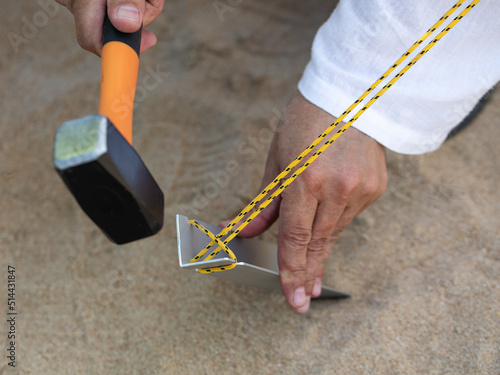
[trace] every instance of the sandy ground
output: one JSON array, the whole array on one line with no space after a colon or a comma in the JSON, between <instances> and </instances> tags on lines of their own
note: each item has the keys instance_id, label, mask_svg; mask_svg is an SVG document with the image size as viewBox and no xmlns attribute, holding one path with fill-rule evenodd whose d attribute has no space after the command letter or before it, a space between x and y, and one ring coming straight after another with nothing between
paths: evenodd
<instances>
[{"instance_id":1,"label":"sandy ground","mask_svg":"<svg viewBox=\"0 0 500 375\"><path fill-rule=\"evenodd\" d=\"M0 374L435 374L500 374L500 147L500 91L495 92L490 103L471 126L431 155L408 157L388 152L389 188L382 198L353 222L343 234L326 266L325 284L353 293L351 300L315 302L307 316L293 314L280 295L253 290L180 269L176 255L175 214L180 213L209 222L232 217L257 193L273 122L293 92L306 63L314 33L333 8L331 1L244 1L231 7L219 17L210 0L170 1L152 29L160 36L158 45L142 56L135 122L135 146L166 193L165 228L154 237L123 246L112 245L83 214L52 168L52 135L62 122L96 112L99 86L99 59L77 47L71 15L65 10L43 10L42 2L6 2L0 15L2 33L0 63L0 187L0 235L2 343ZM16 369L7 366L7 264L16 268ZM213 189L213 176L224 172L229 161L239 164L238 172L224 188ZM14 47L7 36L10 32L26 39ZM275 227L263 237L276 242Z\"/></svg>"}]
</instances>

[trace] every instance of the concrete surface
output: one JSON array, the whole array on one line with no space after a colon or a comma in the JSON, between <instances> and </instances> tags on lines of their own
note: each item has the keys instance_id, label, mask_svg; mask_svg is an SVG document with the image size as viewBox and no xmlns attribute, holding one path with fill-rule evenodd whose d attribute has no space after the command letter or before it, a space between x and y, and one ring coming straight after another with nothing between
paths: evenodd
<instances>
[{"instance_id":1,"label":"concrete surface","mask_svg":"<svg viewBox=\"0 0 500 375\"><path fill-rule=\"evenodd\" d=\"M51 167L53 131L64 121L96 112L100 70L98 58L81 50L76 43L72 16L64 9L48 14L38 2L5 2L1 14L0 94L0 238L2 339L5 346L0 361L0 374L428 374L500 374L500 147L500 92L496 91L486 108L469 127L431 155L407 157L388 152L389 188L382 198L353 222L341 237L326 268L325 284L353 293L351 300L316 302L305 317L290 312L279 292L268 294L179 269L176 252L175 213L214 223L236 214L257 192L274 120L292 94L306 62L316 29L328 16L334 3L318 1L233 1L219 17L211 1L170 1L152 29L160 36L158 45L142 56L137 107L135 113L135 146L166 193L165 227L157 236L124 246L112 245L80 210ZM7 366L7 264L16 268L16 369ZM9 32L24 38L15 48L7 36ZM276 227L263 236L270 241L276 241ZM227 167L237 165L237 173L227 179Z\"/></svg>"}]
</instances>

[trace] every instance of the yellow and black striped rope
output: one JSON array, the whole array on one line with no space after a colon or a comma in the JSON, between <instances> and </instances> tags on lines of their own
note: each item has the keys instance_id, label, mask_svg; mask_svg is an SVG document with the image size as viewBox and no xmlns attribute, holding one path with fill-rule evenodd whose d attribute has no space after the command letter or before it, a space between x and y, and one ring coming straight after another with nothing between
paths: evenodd
<instances>
[{"instance_id":1,"label":"yellow and black striped rope","mask_svg":"<svg viewBox=\"0 0 500 375\"><path fill-rule=\"evenodd\" d=\"M219 271L223 271L231 269L235 267L237 259L233 252L228 248L227 244L223 243L221 239L216 237L214 234L207 229L201 224L194 220L189 220L189 223L194 226L201 231L205 233L208 237L212 239L212 241L218 245L218 249L223 249L226 253L235 263L226 266L222 266L214 267ZM205 269L206 273L212 272L209 269ZM212 257L218 253L213 253Z\"/></svg>"},{"instance_id":2,"label":"yellow and black striped rope","mask_svg":"<svg viewBox=\"0 0 500 375\"><path fill-rule=\"evenodd\" d=\"M337 127L354 108L360 103L384 80L419 46L452 14L463 4L465 0L460 0L448 11L420 38L371 86L332 124L307 148L293 161L254 199L216 236L205 232L213 240L190 261L197 262L217 243L218 247L207 256L204 260L212 259L221 249L228 250L227 244L250 222L262 211L318 157L343 133L377 100L399 79L448 32L474 7L482 0L474 0L420 52L378 92L347 122L308 159L298 169L294 169L320 142L324 140L333 129ZM227 270L229 266L198 269L203 273L222 271L221 267ZM289 173L294 173L277 188L276 187ZM256 208L249 217L244 217ZM232 230L240 221L241 223L237 228ZM231 231L227 238L220 240Z\"/></svg>"}]
</instances>

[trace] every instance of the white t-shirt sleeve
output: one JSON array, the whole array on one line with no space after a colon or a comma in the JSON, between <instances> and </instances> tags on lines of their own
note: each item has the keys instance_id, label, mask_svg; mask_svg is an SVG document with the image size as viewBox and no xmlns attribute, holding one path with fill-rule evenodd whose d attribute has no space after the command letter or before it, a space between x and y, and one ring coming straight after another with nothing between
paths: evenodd
<instances>
[{"instance_id":1,"label":"white t-shirt sleeve","mask_svg":"<svg viewBox=\"0 0 500 375\"><path fill-rule=\"evenodd\" d=\"M408 154L419 154L435 150L443 143L448 134L470 111L481 97L500 80L500 1L483 0L371 107L352 125L393 151ZM299 90L306 99L336 117L340 115L454 4L456 0L390 0L368 1L341 0L339 4L327 22L319 29L313 44L311 58L299 83ZM439 31L463 10L463 5L437 30ZM409 58L401 67L409 63Z\"/></svg>"}]
</instances>

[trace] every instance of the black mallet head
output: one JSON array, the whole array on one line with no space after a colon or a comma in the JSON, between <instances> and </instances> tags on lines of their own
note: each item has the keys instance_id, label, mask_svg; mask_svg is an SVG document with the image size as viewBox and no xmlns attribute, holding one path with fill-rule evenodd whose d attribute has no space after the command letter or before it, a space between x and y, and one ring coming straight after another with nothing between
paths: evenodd
<instances>
[{"instance_id":1,"label":"black mallet head","mask_svg":"<svg viewBox=\"0 0 500 375\"><path fill-rule=\"evenodd\" d=\"M157 233L163 225L164 195L151 174L134 149L106 117L102 115L94 115L63 123L56 132L54 146L54 164L55 168L83 210L112 242L121 244L137 240Z\"/></svg>"}]
</instances>

